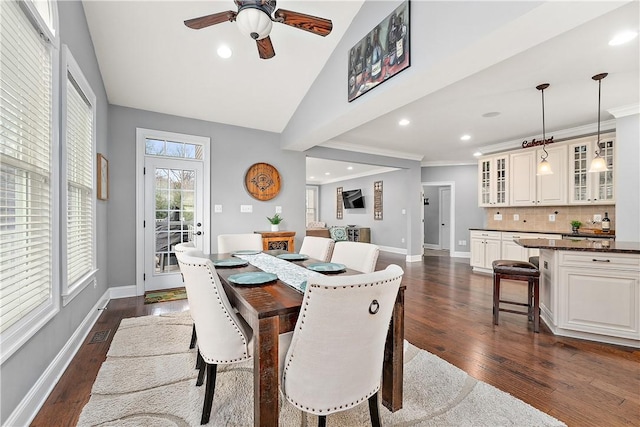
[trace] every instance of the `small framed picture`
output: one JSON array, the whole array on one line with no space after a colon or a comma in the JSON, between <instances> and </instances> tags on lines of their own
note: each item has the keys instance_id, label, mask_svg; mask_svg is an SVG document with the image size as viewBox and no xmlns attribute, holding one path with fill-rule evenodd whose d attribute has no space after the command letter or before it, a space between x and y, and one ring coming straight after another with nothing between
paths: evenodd
<instances>
[{"instance_id":1,"label":"small framed picture","mask_svg":"<svg viewBox=\"0 0 640 427\"><path fill-rule=\"evenodd\" d=\"M101 153L97 153L97 198L100 200L108 200L109 192L109 172L108 161Z\"/></svg>"}]
</instances>

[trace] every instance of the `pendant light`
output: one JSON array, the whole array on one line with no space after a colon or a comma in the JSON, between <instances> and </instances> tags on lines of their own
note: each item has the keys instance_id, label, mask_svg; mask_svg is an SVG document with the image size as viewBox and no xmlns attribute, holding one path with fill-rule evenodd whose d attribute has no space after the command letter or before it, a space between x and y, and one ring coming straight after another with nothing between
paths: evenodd
<instances>
[{"instance_id":1,"label":"pendant light","mask_svg":"<svg viewBox=\"0 0 640 427\"><path fill-rule=\"evenodd\" d=\"M542 95L542 130L543 146L542 148L544 153L541 157L541 161L538 165L537 170L537 175L548 175L553 174L550 163L547 161L548 153L546 149L546 141L545 124L544 101L544 90L549 87L549 83L544 83L537 86L536 85L536 89L540 90Z\"/></svg>"},{"instance_id":2,"label":"pendant light","mask_svg":"<svg viewBox=\"0 0 640 427\"><path fill-rule=\"evenodd\" d=\"M602 73L596 75L592 77L593 80L598 81L598 116L597 139L597 149L595 153L595 157L592 161L590 167L589 172L601 172L609 170L607 166L606 161L601 155L602 149L600 139L600 120L601 98L601 82L609 73Z\"/></svg>"}]
</instances>

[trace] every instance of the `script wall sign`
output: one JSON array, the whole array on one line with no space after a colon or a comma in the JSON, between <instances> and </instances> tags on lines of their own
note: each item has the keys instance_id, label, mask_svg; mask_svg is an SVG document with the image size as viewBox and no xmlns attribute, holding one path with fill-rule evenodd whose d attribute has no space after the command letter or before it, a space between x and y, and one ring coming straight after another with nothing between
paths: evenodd
<instances>
[{"instance_id":1,"label":"script wall sign","mask_svg":"<svg viewBox=\"0 0 640 427\"><path fill-rule=\"evenodd\" d=\"M248 193L257 200L264 201L272 199L278 195L281 187L281 180L278 170L272 165L265 163L256 163L249 168L245 175L245 187Z\"/></svg>"}]
</instances>

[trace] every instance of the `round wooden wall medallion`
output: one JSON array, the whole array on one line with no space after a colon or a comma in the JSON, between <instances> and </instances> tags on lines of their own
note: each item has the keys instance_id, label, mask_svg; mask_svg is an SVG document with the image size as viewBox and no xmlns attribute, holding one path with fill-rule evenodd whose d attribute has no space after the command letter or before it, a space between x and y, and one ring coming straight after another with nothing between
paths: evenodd
<instances>
[{"instance_id":1,"label":"round wooden wall medallion","mask_svg":"<svg viewBox=\"0 0 640 427\"><path fill-rule=\"evenodd\" d=\"M253 197L259 200L264 201L269 200L277 196L281 187L280 175L275 167L266 163L256 163L249 168L245 175L245 186L248 193Z\"/></svg>"}]
</instances>

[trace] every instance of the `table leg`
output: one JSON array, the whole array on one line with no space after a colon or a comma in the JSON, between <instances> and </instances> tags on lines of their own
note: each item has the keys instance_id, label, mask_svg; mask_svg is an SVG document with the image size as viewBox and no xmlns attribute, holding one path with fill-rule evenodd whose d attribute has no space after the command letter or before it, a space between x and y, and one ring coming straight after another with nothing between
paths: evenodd
<instances>
[{"instance_id":1,"label":"table leg","mask_svg":"<svg viewBox=\"0 0 640 427\"><path fill-rule=\"evenodd\" d=\"M278 426L279 412L278 367L278 350L279 320L277 316L260 319L258 330L254 332L254 426Z\"/></svg>"},{"instance_id":2,"label":"table leg","mask_svg":"<svg viewBox=\"0 0 640 427\"><path fill-rule=\"evenodd\" d=\"M395 303L390 325L386 340L383 367L382 394L382 402L390 411L394 412L402 408L403 392L403 359L404 327L404 290L400 289Z\"/></svg>"}]
</instances>

